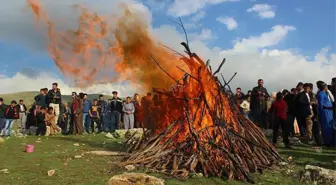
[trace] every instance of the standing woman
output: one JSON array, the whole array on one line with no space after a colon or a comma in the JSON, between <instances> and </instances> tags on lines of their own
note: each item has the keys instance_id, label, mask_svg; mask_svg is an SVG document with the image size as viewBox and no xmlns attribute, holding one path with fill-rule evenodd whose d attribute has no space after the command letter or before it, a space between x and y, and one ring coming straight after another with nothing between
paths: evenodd
<instances>
[{"instance_id":1,"label":"standing woman","mask_svg":"<svg viewBox=\"0 0 336 185\"><path fill-rule=\"evenodd\" d=\"M84 95L83 93L79 93L79 97L73 95L73 101L72 105L73 113L72 119L73 117L73 133L74 135L78 134L82 134L84 130L83 125L83 111L84 107L83 107L84 102L83 97L84 99Z\"/></svg>"},{"instance_id":2,"label":"standing woman","mask_svg":"<svg viewBox=\"0 0 336 185\"><path fill-rule=\"evenodd\" d=\"M134 98L132 102L134 105L135 111L134 116L135 128L142 128L143 120L142 109L141 104L141 100L139 95L135 93Z\"/></svg>"},{"instance_id":3,"label":"standing woman","mask_svg":"<svg viewBox=\"0 0 336 185\"><path fill-rule=\"evenodd\" d=\"M317 95L318 102L318 106L320 117L320 121L322 132L324 143L327 146L335 146L335 131L333 128L333 109L331 101L329 97L329 93L327 88L327 84L323 82L323 83L318 84L319 91Z\"/></svg>"},{"instance_id":4,"label":"standing woman","mask_svg":"<svg viewBox=\"0 0 336 185\"><path fill-rule=\"evenodd\" d=\"M134 115L135 109L134 105L131 101L131 98L129 97L127 97L125 104L123 106L122 111L124 112L123 123L124 121L124 126L125 130L132 129L134 128Z\"/></svg>"}]
</instances>

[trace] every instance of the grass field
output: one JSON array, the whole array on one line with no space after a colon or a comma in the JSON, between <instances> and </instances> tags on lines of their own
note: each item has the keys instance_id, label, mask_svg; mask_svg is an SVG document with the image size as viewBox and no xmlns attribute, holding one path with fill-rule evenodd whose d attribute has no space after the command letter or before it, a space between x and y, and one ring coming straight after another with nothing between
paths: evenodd
<instances>
[{"instance_id":1,"label":"grass field","mask_svg":"<svg viewBox=\"0 0 336 185\"><path fill-rule=\"evenodd\" d=\"M108 139L101 135L91 135L89 136L69 136L41 137L41 143L35 143L39 139L35 136L30 136L23 138L14 137L7 139L2 143L0 143L0 169L8 169L9 173L5 174L0 172L0 185L35 185L39 184L44 185L65 184L74 185L106 185L109 179L115 174L124 173L123 169L113 167L112 163L121 160L116 157L87 154L78 159L74 159L74 156L83 154L88 151L99 150L109 150L116 151L120 150L122 146L119 141ZM253 179L259 184L269 185L274 184L295 185L300 184L299 177L294 177L298 172L303 169L306 164L314 164L329 168L334 168L333 161L336 158L335 149L323 149L323 153L318 153L309 147L295 147L295 149L289 150L279 149L280 154L285 158L289 156L293 156L293 164L289 165L285 168L267 171L261 175L257 174L252 174ZM238 185L246 183L235 181L228 181L218 178L198 178L185 181L181 181L156 174L154 175L165 179L167 185ZM35 152L29 154L24 152L26 144L35 144ZM56 170L55 176L48 177L47 171L52 169ZM293 169L294 173L286 175L287 168ZM80 146L73 146L76 142Z\"/></svg>"}]
</instances>

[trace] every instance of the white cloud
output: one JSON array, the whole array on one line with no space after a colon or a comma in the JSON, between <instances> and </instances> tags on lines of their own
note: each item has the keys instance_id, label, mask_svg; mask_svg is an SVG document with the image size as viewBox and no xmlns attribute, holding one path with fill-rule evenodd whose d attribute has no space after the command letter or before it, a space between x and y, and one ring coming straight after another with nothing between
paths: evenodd
<instances>
[{"instance_id":1,"label":"white cloud","mask_svg":"<svg viewBox=\"0 0 336 185\"><path fill-rule=\"evenodd\" d=\"M193 14L202 9L207 5L214 5L226 2L236 2L240 0L174 0L174 1L170 6L168 10L168 14L172 16L177 17L187 16Z\"/></svg>"},{"instance_id":2,"label":"white cloud","mask_svg":"<svg viewBox=\"0 0 336 185\"><path fill-rule=\"evenodd\" d=\"M193 33L189 34L189 38L190 36L191 40L200 41L207 41L213 39L215 37L212 32L212 30L207 28L203 28L200 33Z\"/></svg>"},{"instance_id":3,"label":"white cloud","mask_svg":"<svg viewBox=\"0 0 336 185\"><path fill-rule=\"evenodd\" d=\"M276 14L275 11L274 7L270 5L266 4L256 4L251 8L247 9L247 12L253 12L257 13L260 18L263 19L269 19L274 18Z\"/></svg>"},{"instance_id":4,"label":"white cloud","mask_svg":"<svg viewBox=\"0 0 336 185\"><path fill-rule=\"evenodd\" d=\"M130 84L124 83L105 84L93 85L87 88L75 88L70 86L63 80L57 78L49 73L40 73L38 77L33 78L22 74L23 73L17 72L13 77L1 78L0 79L1 88L0 93L4 94L5 93L19 92L28 91L39 91L39 89L46 87L51 89L51 84L55 82L59 83L59 87L61 90L62 94L69 95L74 91L78 92L97 93L107 94L111 94L111 92L115 90L120 92L121 96L128 96L133 95L130 93L141 91L140 86L134 86Z\"/></svg>"},{"instance_id":5,"label":"white cloud","mask_svg":"<svg viewBox=\"0 0 336 185\"><path fill-rule=\"evenodd\" d=\"M301 8L296 8L295 11L299 13L302 13L303 11L303 9Z\"/></svg>"},{"instance_id":6,"label":"white cloud","mask_svg":"<svg viewBox=\"0 0 336 185\"><path fill-rule=\"evenodd\" d=\"M232 87L240 86L246 91L256 85L257 79L262 78L265 80L265 86L271 91L275 91L281 89L294 87L299 81L315 83L318 80L329 82L336 72L336 54L329 52L328 48L322 48L320 52L313 54L313 60L308 60L306 56L298 52L288 49L275 49L280 42L285 42L287 37L296 27L285 25L276 25L267 32L244 38L236 39L230 49L222 49L218 47L208 47L206 41L213 36L211 29L205 29L197 35L201 37L190 37L190 46L193 52L195 52L204 60L210 59L210 63L213 69L217 68L223 57L226 57L227 61L220 72L228 79L234 72L238 72L237 76L233 80L231 84ZM59 82L61 90L64 94L68 94L73 91L83 91L89 93L105 93L110 94L111 90L116 90L120 91L122 96L127 95L131 95L135 92L141 92L140 88L134 87L126 83L98 85L94 85L86 89L79 90L70 86L64 81L48 74L42 73L35 77L28 77L20 73L18 73L12 77L6 77L0 78L0 82L1 86L0 93L37 90L43 87L49 87L52 82ZM176 25L173 24L169 25L162 25L156 28L150 28L151 35L157 40L183 53L183 49L180 44L184 39L184 35ZM151 17L150 11L147 17ZM21 42L27 42L26 39ZM140 82L139 86L143 85Z\"/></svg>"},{"instance_id":7,"label":"white cloud","mask_svg":"<svg viewBox=\"0 0 336 185\"><path fill-rule=\"evenodd\" d=\"M192 17L191 16L190 21L194 22L198 22L204 18L206 14L206 12L204 11L200 11Z\"/></svg>"},{"instance_id":8,"label":"white cloud","mask_svg":"<svg viewBox=\"0 0 336 185\"><path fill-rule=\"evenodd\" d=\"M239 39L234 41L235 44L233 48L233 51L237 52L246 51L255 51L258 49L277 45L277 44L285 38L290 31L292 31L296 30L296 28L292 26L282 25L275 25L277 26L273 26L271 31L269 32L265 32L258 36L252 36L248 38Z\"/></svg>"},{"instance_id":9,"label":"white cloud","mask_svg":"<svg viewBox=\"0 0 336 185\"><path fill-rule=\"evenodd\" d=\"M228 30L233 30L237 28L238 27L238 23L236 21L233 17L217 17L219 18L215 19L223 24L225 24Z\"/></svg>"}]
</instances>

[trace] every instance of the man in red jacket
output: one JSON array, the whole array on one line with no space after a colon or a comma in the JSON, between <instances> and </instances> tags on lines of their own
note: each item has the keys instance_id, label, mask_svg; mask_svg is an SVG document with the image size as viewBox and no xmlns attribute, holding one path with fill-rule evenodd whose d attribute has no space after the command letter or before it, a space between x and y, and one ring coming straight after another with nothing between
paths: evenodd
<instances>
[{"instance_id":1,"label":"man in red jacket","mask_svg":"<svg viewBox=\"0 0 336 185\"><path fill-rule=\"evenodd\" d=\"M274 146L276 145L277 141L278 134L280 125L281 125L283 137L283 141L285 145L286 148L291 148L289 144L288 136L289 134L289 126L287 122L286 123L287 117L287 105L285 101L283 100L283 96L281 92L278 92L276 96L276 101L274 102L269 110L269 112L273 112L275 117L274 120L273 135L273 139L272 141Z\"/></svg>"}]
</instances>

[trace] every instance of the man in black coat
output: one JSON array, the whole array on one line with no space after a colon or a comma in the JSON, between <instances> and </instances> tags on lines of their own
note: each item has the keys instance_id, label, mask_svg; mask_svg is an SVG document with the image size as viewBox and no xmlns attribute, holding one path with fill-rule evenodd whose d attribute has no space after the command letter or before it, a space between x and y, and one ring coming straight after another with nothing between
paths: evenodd
<instances>
[{"instance_id":1,"label":"man in black coat","mask_svg":"<svg viewBox=\"0 0 336 185\"><path fill-rule=\"evenodd\" d=\"M290 94L289 92L286 96L285 94L284 100L287 104L287 122L289 125L289 133L292 138L295 134L294 127L294 123L296 115L296 105L295 101L296 93L296 89L294 88L292 88Z\"/></svg>"},{"instance_id":2,"label":"man in black coat","mask_svg":"<svg viewBox=\"0 0 336 185\"><path fill-rule=\"evenodd\" d=\"M118 96L118 92L116 91L112 91L113 97L110 104L111 108L111 122L108 129L109 132L115 132L116 128L117 130L120 122L122 109L122 101Z\"/></svg>"},{"instance_id":3,"label":"man in black coat","mask_svg":"<svg viewBox=\"0 0 336 185\"><path fill-rule=\"evenodd\" d=\"M307 134L310 141L313 139L312 136L312 131L313 123L312 119L313 115L313 109L312 105L316 103L316 99L311 92L311 90L310 85L307 83L303 85L304 91L303 91L298 94L296 98L298 115L298 123L300 131L301 136L305 136Z\"/></svg>"},{"instance_id":4,"label":"man in black coat","mask_svg":"<svg viewBox=\"0 0 336 185\"><path fill-rule=\"evenodd\" d=\"M251 100L250 107L253 119L253 121L257 123L259 126L260 127L267 129L267 101L269 98L270 97L268 93L266 88L263 87L264 81L261 79L259 79L258 82L258 86L253 88L251 94Z\"/></svg>"}]
</instances>

